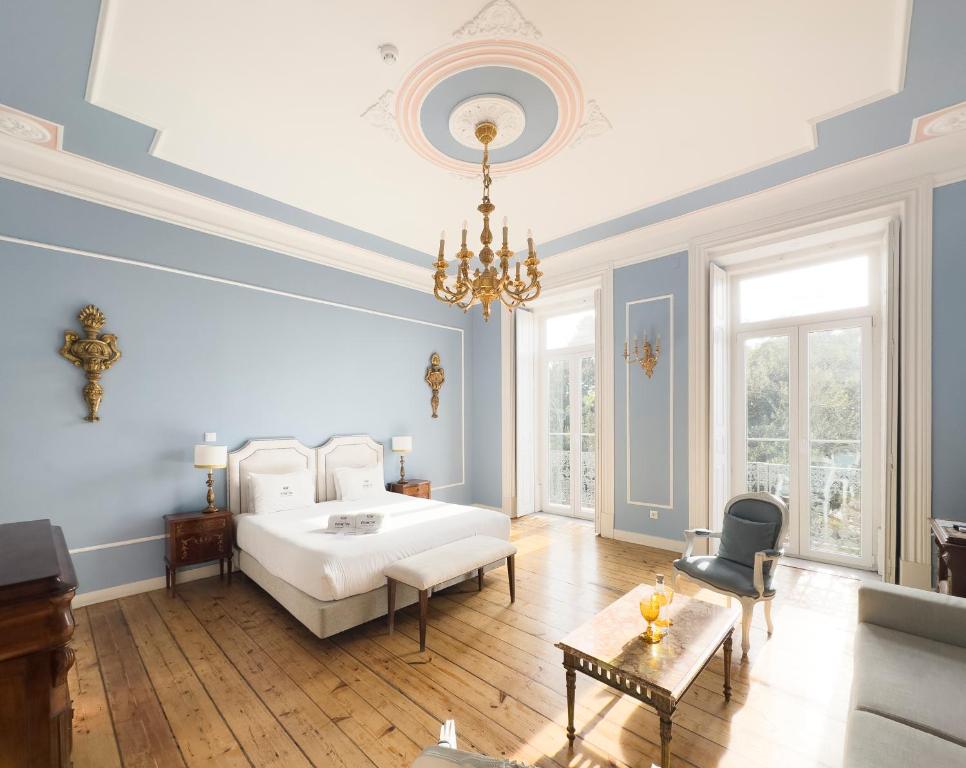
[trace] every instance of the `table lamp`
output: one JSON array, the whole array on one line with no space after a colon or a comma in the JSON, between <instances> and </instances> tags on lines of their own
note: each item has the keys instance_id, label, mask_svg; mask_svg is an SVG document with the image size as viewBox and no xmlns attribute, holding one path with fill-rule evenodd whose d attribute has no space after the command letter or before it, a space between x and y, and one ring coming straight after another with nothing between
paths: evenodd
<instances>
[{"instance_id":1,"label":"table lamp","mask_svg":"<svg viewBox=\"0 0 966 768\"><path fill-rule=\"evenodd\" d=\"M399 483L405 483L405 475L404 458L406 454L412 451L413 445L413 440L412 436L393 436L391 447L392 451L400 454L400 476Z\"/></svg>"},{"instance_id":2,"label":"table lamp","mask_svg":"<svg viewBox=\"0 0 966 768\"><path fill-rule=\"evenodd\" d=\"M208 505L204 512L208 513L217 511L215 504L215 494L213 488L213 470L227 468L227 447L208 444L194 445L194 467L208 470L207 487L207 499Z\"/></svg>"}]
</instances>

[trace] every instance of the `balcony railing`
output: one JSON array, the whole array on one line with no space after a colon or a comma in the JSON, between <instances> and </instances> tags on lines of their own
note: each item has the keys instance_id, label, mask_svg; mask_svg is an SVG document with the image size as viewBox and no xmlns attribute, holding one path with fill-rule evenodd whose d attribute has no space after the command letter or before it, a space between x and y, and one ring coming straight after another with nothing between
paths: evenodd
<instances>
[{"instance_id":1,"label":"balcony railing","mask_svg":"<svg viewBox=\"0 0 966 768\"><path fill-rule=\"evenodd\" d=\"M861 556L861 467L840 466L833 464L814 464L809 466L809 526L812 549L837 554ZM790 468L788 464L760 462L748 462L746 473L746 487L749 492L762 492L774 494L788 503L790 491Z\"/></svg>"},{"instance_id":2,"label":"balcony railing","mask_svg":"<svg viewBox=\"0 0 966 768\"><path fill-rule=\"evenodd\" d=\"M549 450L549 456L548 479L549 483L548 498L551 503L569 505L571 489L571 465L570 452L562 450ZM595 504L596 470L596 454L592 451L581 452L581 506L593 508Z\"/></svg>"}]
</instances>

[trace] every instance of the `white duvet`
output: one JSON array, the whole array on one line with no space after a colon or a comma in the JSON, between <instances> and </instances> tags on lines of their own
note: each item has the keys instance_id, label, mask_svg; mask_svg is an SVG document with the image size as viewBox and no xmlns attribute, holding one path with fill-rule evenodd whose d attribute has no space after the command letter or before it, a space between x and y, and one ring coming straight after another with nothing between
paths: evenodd
<instances>
[{"instance_id":1,"label":"white duvet","mask_svg":"<svg viewBox=\"0 0 966 768\"><path fill-rule=\"evenodd\" d=\"M254 558L271 573L319 600L331 601L367 592L385 584L384 567L398 560L470 536L479 534L509 540L510 524L508 517L497 511L387 493L382 495L354 501L328 501L300 509L261 515L245 514L238 517L236 534L237 546ZM329 514L376 510L386 516L379 533L360 535L325 533Z\"/></svg>"}]
</instances>

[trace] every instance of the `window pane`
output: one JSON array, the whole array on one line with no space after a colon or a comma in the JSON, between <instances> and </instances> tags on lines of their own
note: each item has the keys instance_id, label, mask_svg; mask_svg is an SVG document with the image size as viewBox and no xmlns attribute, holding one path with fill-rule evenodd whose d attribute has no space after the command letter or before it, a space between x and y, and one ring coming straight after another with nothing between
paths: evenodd
<instances>
[{"instance_id":1,"label":"window pane","mask_svg":"<svg viewBox=\"0 0 966 768\"><path fill-rule=\"evenodd\" d=\"M554 360L548 362L548 396L547 400L548 434L548 499L551 503L569 505L571 497L570 436L571 425L570 410L570 363L566 360Z\"/></svg>"},{"instance_id":2,"label":"window pane","mask_svg":"<svg viewBox=\"0 0 966 768\"><path fill-rule=\"evenodd\" d=\"M869 256L863 255L842 260L802 267L765 275L747 277L739 280L739 295L740 323L749 323L867 306L869 302Z\"/></svg>"},{"instance_id":3,"label":"window pane","mask_svg":"<svg viewBox=\"0 0 966 768\"><path fill-rule=\"evenodd\" d=\"M595 339L594 309L574 313L550 317L546 321L546 349L551 350L577 346L594 345Z\"/></svg>"},{"instance_id":4,"label":"window pane","mask_svg":"<svg viewBox=\"0 0 966 768\"><path fill-rule=\"evenodd\" d=\"M790 494L789 429L789 381L790 377L789 340L787 336L770 336L748 339L744 342L746 430L746 487L749 492L765 492L773 494L788 502Z\"/></svg>"},{"instance_id":5,"label":"window pane","mask_svg":"<svg viewBox=\"0 0 966 768\"><path fill-rule=\"evenodd\" d=\"M808 333L809 506L810 545L814 551L861 557L862 478L861 474L862 332L860 328L848 328Z\"/></svg>"}]
</instances>

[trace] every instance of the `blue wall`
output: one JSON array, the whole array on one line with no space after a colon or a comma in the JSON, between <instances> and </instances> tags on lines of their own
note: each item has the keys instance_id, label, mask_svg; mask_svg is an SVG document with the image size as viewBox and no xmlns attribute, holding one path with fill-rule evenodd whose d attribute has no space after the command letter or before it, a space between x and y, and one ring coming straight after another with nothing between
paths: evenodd
<instances>
[{"instance_id":1,"label":"blue wall","mask_svg":"<svg viewBox=\"0 0 966 768\"><path fill-rule=\"evenodd\" d=\"M615 365L614 388L615 439L614 529L681 541L688 524L688 262L687 253L680 253L614 270L614 333ZM621 354L625 340L645 333L653 341L659 333L663 350L653 376L649 380L639 366L628 367ZM649 515L650 509L657 509L660 517L653 521ZM644 302L640 301L666 295L674 298ZM670 328L673 302L673 341ZM629 328L625 327L625 312L629 314ZM628 429L630 437L629 463L627 446ZM630 468L630 490L628 494L628 463ZM673 349L673 378L670 370Z\"/></svg>"},{"instance_id":2,"label":"blue wall","mask_svg":"<svg viewBox=\"0 0 966 768\"><path fill-rule=\"evenodd\" d=\"M0 302L7 320L0 342L3 429L0 433L0 487L4 488L0 522L47 517L63 527L71 549L161 534L163 513L203 507L204 474L191 466L191 450L203 431L217 431L219 442L235 448L251 437L294 436L313 447L335 434L366 433L385 443L393 434L413 434L416 448L406 462L410 475L430 478L435 487L463 483L434 495L447 501L474 502L469 451L470 426L478 421L459 401L464 378L468 406L472 349L499 350L499 322L485 326L421 293L18 184L0 180L0 235L81 249L144 263L130 264L0 241ZM98 304L107 314L107 330L118 335L123 357L103 378L105 396L98 425L84 422L83 375L57 354L66 329L77 329L76 313L86 303ZM161 540L74 555L83 592L161 575ZM146 267L160 265L328 301L369 308L423 322L406 320ZM438 420L430 419L430 393L423 376L431 352L438 350L447 373ZM480 365L481 386L498 403L499 365ZM489 470L497 475L476 481L481 488L499 487L499 453ZM219 502L224 502L224 472L216 478ZM396 473L394 456L387 452L386 477Z\"/></svg>"},{"instance_id":3,"label":"blue wall","mask_svg":"<svg viewBox=\"0 0 966 768\"><path fill-rule=\"evenodd\" d=\"M933 516L966 521L966 496L964 492L963 475L966 470L966 403L963 396L966 376L966 299L966 181L936 189L934 193L933 294L933 386L932 396L933 422L932 468L933 480Z\"/></svg>"},{"instance_id":4,"label":"blue wall","mask_svg":"<svg viewBox=\"0 0 966 768\"><path fill-rule=\"evenodd\" d=\"M479 307L470 310L472 345L470 355L472 370L470 376L472 383L472 405L469 409L468 440L470 463L472 467L472 498L476 502L493 507L502 507L502 408L501 385L501 322L505 313L498 307L494 308L490 320L485 324Z\"/></svg>"}]
</instances>

